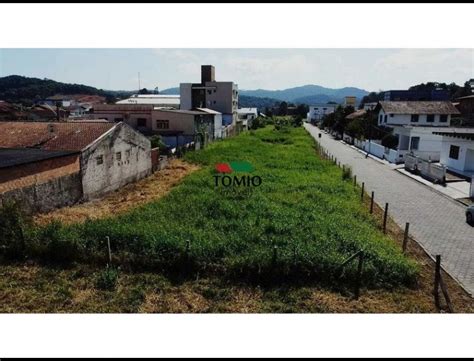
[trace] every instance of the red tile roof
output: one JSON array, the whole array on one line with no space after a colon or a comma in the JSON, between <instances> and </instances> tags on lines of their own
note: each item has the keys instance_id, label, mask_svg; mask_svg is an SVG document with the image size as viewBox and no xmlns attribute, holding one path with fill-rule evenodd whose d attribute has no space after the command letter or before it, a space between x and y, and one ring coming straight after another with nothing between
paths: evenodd
<instances>
[{"instance_id":1,"label":"red tile roof","mask_svg":"<svg viewBox=\"0 0 474 361\"><path fill-rule=\"evenodd\" d=\"M0 148L35 148L47 150L62 150L79 151L85 148L98 138L116 125L115 123L91 123L93 122L83 123L78 122L70 123L26 122L0 122Z\"/></svg>"}]
</instances>

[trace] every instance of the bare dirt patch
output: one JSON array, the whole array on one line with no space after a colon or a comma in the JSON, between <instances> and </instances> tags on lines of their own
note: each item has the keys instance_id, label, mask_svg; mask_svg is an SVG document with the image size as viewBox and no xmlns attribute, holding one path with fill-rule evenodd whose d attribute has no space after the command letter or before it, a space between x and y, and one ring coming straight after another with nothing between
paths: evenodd
<instances>
[{"instance_id":1,"label":"bare dirt patch","mask_svg":"<svg viewBox=\"0 0 474 361\"><path fill-rule=\"evenodd\" d=\"M122 213L136 207L157 199L165 195L186 176L199 169L198 165L187 163L179 159L171 159L167 168L159 171L150 176L139 181L125 186L118 190L107 195L103 198L84 203L58 209L49 213L39 214L34 217L34 222L39 225L46 224L54 220L60 221L66 224L79 223L86 221L88 219L98 219Z\"/></svg>"}]
</instances>

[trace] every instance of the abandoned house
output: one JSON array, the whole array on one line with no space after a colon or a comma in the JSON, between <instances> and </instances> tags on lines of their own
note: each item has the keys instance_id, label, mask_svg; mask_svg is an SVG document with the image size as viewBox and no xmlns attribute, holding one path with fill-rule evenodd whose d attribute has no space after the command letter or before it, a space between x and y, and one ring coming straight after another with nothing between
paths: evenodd
<instances>
[{"instance_id":1,"label":"abandoned house","mask_svg":"<svg viewBox=\"0 0 474 361\"><path fill-rule=\"evenodd\" d=\"M42 212L98 197L107 192L115 190L126 184L137 180L150 174L152 168L150 140L124 123L86 122L51 123L25 122L0 122L0 201L11 200L21 201L28 210Z\"/></svg>"}]
</instances>

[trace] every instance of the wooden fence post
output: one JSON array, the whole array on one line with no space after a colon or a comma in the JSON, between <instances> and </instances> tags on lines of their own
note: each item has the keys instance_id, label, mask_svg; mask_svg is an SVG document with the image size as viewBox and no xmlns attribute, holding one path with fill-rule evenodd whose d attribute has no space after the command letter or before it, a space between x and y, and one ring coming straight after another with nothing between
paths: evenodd
<instances>
[{"instance_id":1,"label":"wooden fence post","mask_svg":"<svg viewBox=\"0 0 474 361\"><path fill-rule=\"evenodd\" d=\"M386 229L388 214L388 208L389 204L387 203L386 202L385 206L383 222L383 233L386 233Z\"/></svg>"},{"instance_id":2,"label":"wooden fence post","mask_svg":"<svg viewBox=\"0 0 474 361\"><path fill-rule=\"evenodd\" d=\"M440 255L436 255L435 275L434 282L434 286L433 293L435 301L436 308L440 308L439 295L439 288L441 272L441 257Z\"/></svg>"},{"instance_id":3,"label":"wooden fence post","mask_svg":"<svg viewBox=\"0 0 474 361\"><path fill-rule=\"evenodd\" d=\"M364 257L364 253L362 250L359 254L358 261L357 275L355 287L355 299L358 299L360 295L360 289L362 274L363 265Z\"/></svg>"},{"instance_id":4,"label":"wooden fence post","mask_svg":"<svg viewBox=\"0 0 474 361\"><path fill-rule=\"evenodd\" d=\"M108 236L106 236L108 249L108 255L109 263L111 266L112 262L112 255L111 250L110 237Z\"/></svg>"},{"instance_id":5,"label":"wooden fence post","mask_svg":"<svg viewBox=\"0 0 474 361\"><path fill-rule=\"evenodd\" d=\"M272 262L273 266L275 266L277 261L277 256L278 248L275 244L273 248L273 253Z\"/></svg>"},{"instance_id":6,"label":"wooden fence post","mask_svg":"<svg viewBox=\"0 0 474 361\"><path fill-rule=\"evenodd\" d=\"M355 174L354 176L354 185L353 183L354 187L355 187L357 183L357 178Z\"/></svg>"},{"instance_id":7,"label":"wooden fence post","mask_svg":"<svg viewBox=\"0 0 474 361\"><path fill-rule=\"evenodd\" d=\"M409 228L410 223L408 222L406 222L405 230L404 235L402 250L404 254L406 253L407 243L408 242Z\"/></svg>"},{"instance_id":8,"label":"wooden fence post","mask_svg":"<svg viewBox=\"0 0 474 361\"><path fill-rule=\"evenodd\" d=\"M361 193L361 201L363 201L364 195L364 190L365 184L366 183L362 182Z\"/></svg>"},{"instance_id":9,"label":"wooden fence post","mask_svg":"<svg viewBox=\"0 0 474 361\"><path fill-rule=\"evenodd\" d=\"M374 191L372 191L371 194L370 212L371 215L373 213L374 199Z\"/></svg>"}]
</instances>

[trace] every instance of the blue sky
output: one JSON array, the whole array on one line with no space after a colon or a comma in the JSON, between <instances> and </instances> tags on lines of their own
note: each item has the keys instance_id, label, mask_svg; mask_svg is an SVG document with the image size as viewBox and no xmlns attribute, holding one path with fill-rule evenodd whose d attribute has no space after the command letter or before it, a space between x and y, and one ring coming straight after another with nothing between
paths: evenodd
<instances>
[{"instance_id":1,"label":"blue sky","mask_svg":"<svg viewBox=\"0 0 474 361\"><path fill-rule=\"evenodd\" d=\"M474 76L474 49L468 49L68 49L0 49L0 77L14 74L53 79L59 81L84 84L106 89L123 89L130 90L138 88L138 72L141 72L141 87L165 89L169 87L178 86L180 82L198 82L200 78L200 64L215 64L217 80L231 80L237 83L241 89L280 89L309 84L316 84L333 88L353 86L372 91L392 89L402 89L421 82L432 81L463 83Z\"/></svg>"}]
</instances>

